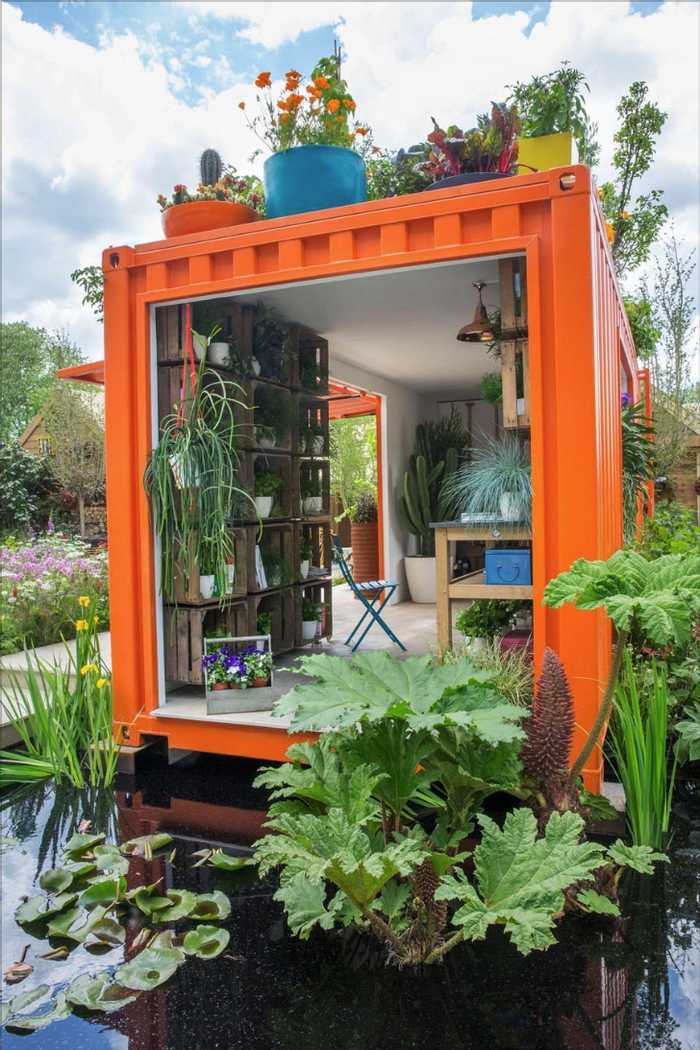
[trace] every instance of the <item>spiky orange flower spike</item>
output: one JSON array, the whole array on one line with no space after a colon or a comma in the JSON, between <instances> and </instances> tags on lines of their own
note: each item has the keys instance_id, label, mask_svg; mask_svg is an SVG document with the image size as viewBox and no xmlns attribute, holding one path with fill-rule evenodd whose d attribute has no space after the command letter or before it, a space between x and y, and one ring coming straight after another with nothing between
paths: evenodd
<instances>
[{"instance_id":1,"label":"spiky orange flower spike","mask_svg":"<svg viewBox=\"0 0 700 1050\"><path fill-rule=\"evenodd\" d=\"M532 708L532 715L526 726L527 738L522 750L521 757L527 773L543 782L545 789L559 783L567 772L574 727L574 717L573 700L564 668L557 654L548 647L544 653L542 670Z\"/></svg>"}]
</instances>

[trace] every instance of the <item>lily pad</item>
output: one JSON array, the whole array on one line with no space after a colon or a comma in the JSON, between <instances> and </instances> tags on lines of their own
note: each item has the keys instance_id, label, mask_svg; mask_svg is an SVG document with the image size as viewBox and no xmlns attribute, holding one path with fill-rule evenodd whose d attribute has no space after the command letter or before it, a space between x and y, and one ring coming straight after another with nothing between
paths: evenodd
<instances>
[{"instance_id":1,"label":"lily pad","mask_svg":"<svg viewBox=\"0 0 700 1050\"><path fill-rule=\"evenodd\" d=\"M210 959L219 955L228 945L230 936L228 931L217 927L206 925L199 925L195 929L188 931L183 940L182 949L188 955L193 955L202 959Z\"/></svg>"},{"instance_id":2,"label":"lily pad","mask_svg":"<svg viewBox=\"0 0 700 1050\"><path fill-rule=\"evenodd\" d=\"M52 898L41 895L30 898L24 902L16 909L14 917L16 922L20 925L27 925L35 922L39 922L58 914L77 900L78 895L74 893L61 893Z\"/></svg>"},{"instance_id":3,"label":"lily pad","mask_svg":"<svg viewBox=\"0 0 700 1050\"><path fill-rule=\"evenodd\" d=\"M96 922L91 922L89 932L90 937L94 939L98 944L113 947L123 944L125 940L125 929L119 922L112 918L106 916Z\"/></svg>"},{"instance_id":4,"label":"lily pad","mask_svg":"<svg viewBox=\"0 0 700 1050\"><path fill-rule=\"evenodd\" d=\"M129 962L117 969L115 976L115 980L124 987L134 990L148 991L160 986L172 976L184 960L185 956L182 952L174 948L152 948L145 949Z\"/></svg>"},{"instance_id":5,"label":"lily pad","mask_svg":"<svg viewBox=\"0 0 700 1050\"><path fill-rule=\"evenodd\" d=\"M129 868L130 861L123 856L118 847L111 844L97 846L94 851L95 855L95 865L98 870L102 872L114 875L127 875Z\"/></svg>"},{"instance_id":6,"label":"lily pad","mask_svg":"<svg viewBox=\"0 0 700 1050\"><path fill-rule=\"evenodd\" d=\"M168 897L159 895L151 892L151 887L140 887L130 898L131 902L135 905L146 915L150 917L155 913L158 920L160 920L159 913L171 907L172 903Z\"/></svg>"},{"instance_id":7,"label":"lily pad","mask_svg":"<svg viewBox=\"0 0 700 1050\"><path fill-rule=\"evenodd\" d=\"M54 918L47 926L47 936L70 940L77 944L82 943L95 925L102 921L106 913L106 909L102 908L92 914L86 909L76 905Z\"/></svg>"},{"instance_id":8,"label":"lily pad","mask_svg":"<svg viewBox=\"0 0 700 1050\"><path fill-rule=\"evenodd\" d=\"M247 867L252 867L255 863L254 858L250 857L238 857L229 855L225 853L221 849L213 850L208 858L208 863L220 870L230 872L235 872Z\"/></svg>"},{"instance_id":9,"label":"lily pad","mask_svg":"<svg viewBox=\"0 0 700 1050\"><path fill-rule=\"evenodd\" d=\"M70 886L73 881L74 876L72 872L64 868L55 868L44 871L40 877L39 882L40 887L50 893L57 894L66 891Z\"/></svg>"},{"instance_id":10,"label":"lily pad","mask_svg":"<svg viewBox=\"0 0 700 1050\"><path fill-rule=\"evenodd\" d=\"M205 919L213 921L220 921L225 919L230 915L231 907L229 900L221 891L216 890L210 893L197 894L196 901L194 906L190 913L190 917L194 919Z\"/></svg>"},{"instance_id":11,"label":"lily pad","mask_svg":"<svg viewBox=\"0 0 700 1050\"><path fill-rule=\"evenodd\" d=\"M93 861L78 859L76 860L67 860L63 868L71 873L75 880L79 880L87 877L95 873L97 869L96 865Z\"/></svg>"},{"instance_id":12,"label":"lily pad","mask_svg":"<svg viewBox=\"0 0 700 1050\"><path fill-rule=\"evenodd\" d=\"M72 981L65 993L67 1001L73 1005L87 1010L111 1013L134 1001L138 998L139 992L125 988L114 981L105 972L94 976L84 973Z\"/></svg>"},{"instance_id":13,"label":"lily pad","mask_svg":"<svg viewBox=\"0 0 700 1050\"><path fill-rule=\"evenodd\" d=\"M171 922L189 916L196 903L196 895L192 892L188 890L180 890L172 889L167 891L167 898L170 902L170 907L159 912L156 917L158 922Z\"/></svg>"},{"instance_id":14,"label":"lily pad","mask_svg":"<svg viewBox=\"0 0 700 1050\"><path fill-rule=\"evenodd\" d=\"M41 985L34 989L14 997L9 1003L3 1004L2 1022L9 1031L37 1031L46 1027L53 1022L67 1017L71 1011L64 994L60 993L52 1003L49 997L52 991L48 985ZM50 1007L37 1013L29 1012L31 1008L39 1005Z\"/></svg>"},{"instance_id":15,"label":"lily pad","mask_svg":"<svg viewBox=\"0 0 700 1050\"><path fill-rule=\"evenodd\" d=\"M122 876L112 876L94 880L80 896L80 904L85 907L92 907L98 905L110 905L117 901L126 892L126 879Z\"/></svg>"},{"instance_id":16,"label":"lily pad","mask_svg":"<svg viewBox=\"0 0 700 1050\"><path fill-rule=\"evenodd\" d=\"M76 832L67 842L64 847L64 853L73 859L77 859L81 857L86 853L94 849L94 847L104 842L105 838L105 834L89 834Z\"/></svg>"},{"instance_id":17,"label":"lily pad","mask_svg":"<svg viewBox=\"0 0 700 1050\"><path fill-rule=\"evenodd\" d=\"M142 836L131 839L121 845L120 849L124 854L142 856L149 860L154 853L168 845L173 841L171 836L166 833L155 833L150 835Z\"/></svg>"}]
</instances>

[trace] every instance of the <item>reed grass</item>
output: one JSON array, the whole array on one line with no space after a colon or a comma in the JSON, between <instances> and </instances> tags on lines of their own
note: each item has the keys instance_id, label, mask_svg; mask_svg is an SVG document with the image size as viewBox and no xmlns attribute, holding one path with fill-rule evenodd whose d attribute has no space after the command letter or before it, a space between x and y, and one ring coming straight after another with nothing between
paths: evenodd
<instances>
[{"instance_id":1,"label":"reed grass","mask_svg":"<svg viewBox=\"0 0 700 1050\"><path fill-rule=\"evenodd\" d=\"M653 663L650 680L643 681L636 671L630 652L626 649L622 661L622 667L615 693L614 709L608 734L613 766L624 788L626 801L626 820L634 844L648 846L656 850L662 849L668 831L677 760L673 761L669 770L670 750L668 720L670 699L665 665Z\"/></svg>"}]
</instances>

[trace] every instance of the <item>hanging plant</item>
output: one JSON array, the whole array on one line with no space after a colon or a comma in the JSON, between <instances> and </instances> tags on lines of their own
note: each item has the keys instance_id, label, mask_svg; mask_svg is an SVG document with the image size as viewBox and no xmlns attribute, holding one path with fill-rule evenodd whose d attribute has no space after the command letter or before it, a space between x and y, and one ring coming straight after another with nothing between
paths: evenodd
<instances>
[{"instance_id":1,"label":"hanging plant","mask_svg":"<svg viewBox=\"0 0 700 1050\"><path fill-rule=\"evenodd\" d=\"M160 544L161 558L161 590L167 599L174 601L176 569L181 569L187 587L193 565L206 565L216 578L217 590L224 602L227 591L227 564L233 554L233 540L229 524L234 500L251 498L238 484L239 458L236 450L237 426L234 416L235 405L245 406L239 395L243 392L239 386L206 367L205 360L195 369L192 345L191 313L188 306L185 343L188 360L184 363L180 404L162 420L159 443L151 452L144 476L144 485L150 500L154 526ZM214 328L206 340L207 346L218 332Z\"/></svg>"}]
</instances>

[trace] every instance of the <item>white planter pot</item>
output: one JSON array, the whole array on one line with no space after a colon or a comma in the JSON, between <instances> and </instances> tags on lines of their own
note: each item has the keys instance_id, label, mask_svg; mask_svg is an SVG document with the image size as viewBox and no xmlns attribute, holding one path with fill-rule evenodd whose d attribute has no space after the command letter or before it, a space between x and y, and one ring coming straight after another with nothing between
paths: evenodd
<instances>
[{"instance_id":1,"label":"white planter pot","mask_svg":"<svg viewBox=\"0 0 700 1050\"><path fill-rule=\"evenodd\" d=\"M207 341L206 337L198 333L193 332L193 348L195 357L197 361L203 361L207 354Z\"/></svg>"},{"instance_id":2,"label":"white planter pot","mask_svg":"<svg viewBox=\"0 0 700 1050\"><path fill-rule=\"evenodd\" d=\"M313 437L310 443L310 447L308 450L311 455L319 456L323 454L324 448L324 439L322 435L318 435Z\"/></svg>"},{"instance_id":3,"label":"white planter pot","mask_svg":"<svg viewBox=\"0 0 700 1050\"><path fill-rule=\"evenodd\" d=\"M434 604L436 600L436 557L412 556L405 556L404 565L411 598L413 602L421 604Z\"/></svg>"},{"instance_id":4,"label":"white planter pot","mask_svg":"<svg viewBox=\"0 0 700 1050\"><path fill-rule=\"evenodd\" d=\"M266 428L256 428L256 441L259 448L266 449L271 449L275 447L276 443L276 438L273 432Z\"/></svg>"},{"instance_id":5,"label":"white planter pot","mask_svg":"<svg viewBox=\"0 0 700 1050\"><path fill-rule=\"evenodd\" d=\"M501 517L504 521L519 521L521 516L519 512L519 503L511 493L503 493L500 498L499 506Z\"/></svg>"},{"instance_id":6,"label":"white planter pot","mask_svg":"<svg viewBox=\"0 0 700 1050\"><path fill-rule=\"evenodd\" d=\"M273 504L274 497L270 496L255 496L255 502L256 510L260 518L266 518L270 516Z\"/></svg>"},{"instance_id":7,"label":"white planter pot","mask_svg":"<svg viewBox=\"0 0 700 1050\"><path fill-rule=\"evenodd\" d=\"M304 513L309 515L320 514L322 510L322 496L310 496L303 499L303 509Z\"/></svg>"},{"instance_id":8,"label":"white planter pot","mask_svg":"<svg viewBox=\"0 0 700 1050\"><path fill-rule=\"evenodd\" d=\"M215 587L215 575L200 575L200 579L199 583L201 599L206 600L213 599Z\"/></svg>"},{"instance_id":9,"label":"white planter pot","mask_svg":"<svg viewBox=\"0 0 700 1050\"><path fill-rule=\"evenodd\" d=\"M231 363L231 352L230 345L225 342L213 342L209 345L208 352L208 358L211 363L220 367L229 368Z\"/></svg>"},{"instance_id":10,"label":"white planter pot","mask_svg":"<svg viewBox=\"0 0 700 1050\"><path fill-rule=\"evenodd\" d=\"M226 568L227 574L227 592L232 592L235 582L236 574L236 568L234 563L228 563Z\"/></svg>"},{"instance_id":11,"label":"white planter pot","mask_svg":"<svg viewBox=\"0 0 700 1050\"><path fill-rule=\"evenodd\" d=\"M308 576L310 564L310 560L306 560L300 562L300 574L302 579L306 579Z\"/></svg>"},{"instance_id":12,"label":"white planter pot","mask_svg":"<svg viewBox=\"0 0 700 1050\"><path fill-rule=\"evenodd\" d=\"M253 356L251 359L251 368L253 373L256 378L260 376L261 367L259 362L256 357Z\"/></svg>"},{"instance_id":13,"label":"white planter pot","mask_svg":"<svg viewBox=\"0 0 700 1050\"><path fill-rule=\"evenodd\" d=\"M306 440L305 436L300 436L298 443L298 449L300 453L304 453L306 450Z\"/></svg>"},{"instance_id":14,"label":"white planter pot","mask_svg":"<svg viewBox=\"0 0 700 1050\"><path fill-rule=\"evenodd\" d=\"M316 636L319 623L317 620L309 621L304 620L302 623L302 637L304 641L313 641Z\"/></svg>"}]
</instances>

